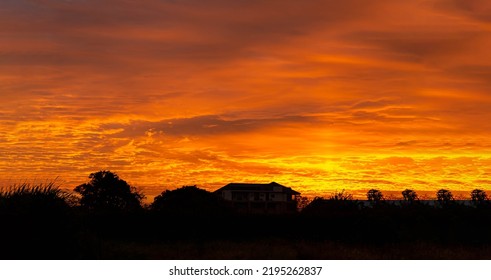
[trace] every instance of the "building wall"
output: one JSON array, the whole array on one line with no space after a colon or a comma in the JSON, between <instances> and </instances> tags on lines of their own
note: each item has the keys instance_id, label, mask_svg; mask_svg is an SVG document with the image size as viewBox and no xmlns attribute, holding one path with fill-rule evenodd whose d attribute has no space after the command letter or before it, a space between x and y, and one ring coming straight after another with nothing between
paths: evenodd
<instances>
[{"instance_id":1,"label":"building wall","mask_svg":"<svg viewBox=\"0 0 491 280\"><path fill-rule=\"evenodd\" d=\"M222 192L222 198L226 200L232 200L232 192L228 190L226 190Z\"/></svg>"},{"instance_id":2,"label":"building wall","mask_svg":"<svg viewBox=\"0 0 491 280\"><path fill-rule=\"evenodd\" d=\"M258 214L279 214L292 212L296 212L296 201L288 199L288 194L282 192L282 187L275 187L272 192L264 191L248 191L226 190L222 191L222 198L228 201L241 213Z\"/></svg>"},{"instance_id":3,"label":"building wall","mask_svg":"<svg viewBox=\"0 0 491 280\"><path fill-rule=\"evenodd\" d=\"M287 201L287 195L283 193L275 193L272 195L274 195L272 198L270 194L271 201Z\"/></svg>"}]
</instances>

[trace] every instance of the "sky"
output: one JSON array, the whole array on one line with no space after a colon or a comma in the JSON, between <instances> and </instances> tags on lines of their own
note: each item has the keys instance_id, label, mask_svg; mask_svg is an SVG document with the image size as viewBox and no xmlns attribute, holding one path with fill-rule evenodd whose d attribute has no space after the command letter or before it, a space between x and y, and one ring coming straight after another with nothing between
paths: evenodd
<instances>
[{"instance_id":1,"label":"sky","mask_svg":"<svg viewBox=\"0 0 491 280\"><path fill-rule=\"evenodd\" d=\"M342 0L235 0L1 0L0 5L0 185L5 186L24 181L56 180L68 190L88 181L89 173L108 169L152 197L164 190L192 184L212 191L230 182L282 183L308 196L324 196L343 189L360 197L371 187L396 194L407 188L430 193L442 188L464 193L476 188L491 190L491 13L491 2L484 0Z\"/></svg>"}]
</instances>

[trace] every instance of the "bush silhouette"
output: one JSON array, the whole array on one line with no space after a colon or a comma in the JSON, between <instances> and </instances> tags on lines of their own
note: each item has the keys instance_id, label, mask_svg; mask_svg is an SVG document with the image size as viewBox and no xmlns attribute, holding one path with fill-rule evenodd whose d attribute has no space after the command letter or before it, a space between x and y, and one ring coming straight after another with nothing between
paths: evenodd
<instances>
[{"instance_id":1,"label":"bush silhouette","mask_svg":"<svg viewBox=\"0 0 491 280\"><path fill-rule=\"evenodd\" d=\"M166 190L156 197L150 207L151 210L162 214L167 214L179 216L215 216L230 213L230 210L225 203L222 198L214 194L203 189L198 188L195 186L184 186L175 190Z\"/></svg>"},{"instance_id":2,"label":"bush silhouette","mask_svg":"<svg viewBox=\"0 0 491 280\"><path fill-rule=\"evenodd\" d=\"M336 193L327 198L315 197L301 212L303 216L328 216L332 217L335 216L344 215L347 213L356 213L359 209L359 205L358 201L354 200L350 194L346 194L343 192L339 193Z\"/></svg>"},{"instance_id":3,"label":"bush silhouette","mask_svg":"<svg viewBox=\"0 0 491 280\"><path fill-rule=\"evenodd\" d=\"M141 209L141 202L144 197L144 195L131 186L125 181L119 178L118 175L109 171L101 171L89 174L90 182L78 186L73 190L81 195L80 204L83 207L91 210L100 211L132 211Z\"/></svg>"}]
</instances>

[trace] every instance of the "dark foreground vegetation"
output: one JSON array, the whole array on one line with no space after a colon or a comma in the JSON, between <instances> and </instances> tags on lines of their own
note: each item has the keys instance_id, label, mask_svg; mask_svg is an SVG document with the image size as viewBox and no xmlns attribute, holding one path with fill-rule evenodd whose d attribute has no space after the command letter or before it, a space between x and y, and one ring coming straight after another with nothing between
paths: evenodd
<instances>
[{"instance_id":1,"label":"dark foreground vegetation","mask_svg":"<svg viewBox=\"0 0 491 280\"><path fill-rule=\"evenodd\" d=\"M219 197L207 191L191 186L164 192L148 207L141 206L143 195L111 172L101 171L91 175L89 182L75 188L75 194L63 191L52 184L32 186L25 184L0 191L1 250L0 259L491 259L491 205L484 192L475 191L471 204L458 204L447 190L440 190L437 203L430 205L418 200L416 194L410 190L403 191L404 199L399 204L383 200L383 195L376 190L371 190L367 193L369 202L362 203L343 193L337 193L328 198L317 198L305 206L301 212L287 215L250 215L238 213Z\"/></svg>"}]
</instances>

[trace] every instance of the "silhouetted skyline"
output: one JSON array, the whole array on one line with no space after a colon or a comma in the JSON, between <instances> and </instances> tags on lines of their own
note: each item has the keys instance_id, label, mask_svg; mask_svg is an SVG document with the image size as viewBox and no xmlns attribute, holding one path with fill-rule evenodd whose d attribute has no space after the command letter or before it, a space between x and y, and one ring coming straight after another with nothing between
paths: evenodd
<instances>
[{"instance_id":1,"label":"silhouetted skyline","mask_svg":"<svg viewBox=\"0 0 491 280\"><path fill-rule=\"evenodd\" d=\"M175 190L165 190L149 205L141 205L143 193L130 186L116 174L108 171L90 173L89 182L75 187L75 194L61 190L53 183L34 185L24 184L0 191L0 219L2 226L0 238L7 241L0 251L0 259L235 259L485 259L490 257L491 235L491 202L483 191L474 190L472 201L456 201L450 191L442 189L437 192L438 201L405 200L401 201L386 201L379 191L372 189L367 192L368 201L355 200L348 193L340 192L326 198L315 198L297 208L298 192L275 182L268 184L230 184L213 193L194 186L184 186Z\"/></svg>"}]
</instances>

